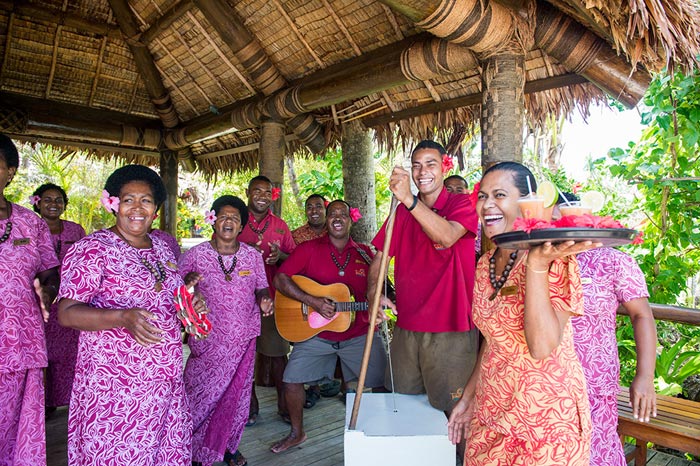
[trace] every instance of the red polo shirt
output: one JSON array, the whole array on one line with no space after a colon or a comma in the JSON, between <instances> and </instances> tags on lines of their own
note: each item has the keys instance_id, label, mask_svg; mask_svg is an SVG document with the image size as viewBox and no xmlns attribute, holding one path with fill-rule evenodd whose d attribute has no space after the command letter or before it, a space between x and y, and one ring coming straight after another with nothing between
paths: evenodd
<instances>
[{"instance_id":1,"label":"red polo shirt","mask_svg":"<svg viewBox=\"0 0 700 466\"><path fill-rule=\"evenodd\" d=\"M283 262L278 271L289 276L302 275L312 279L323 285L338 283L343 283L347 285L356 301L366 301L368 271L369 266L356 249L360 246L371 260L372 254L369 248L364 245L359 245L350 238L343 251L339 253L332 244L328 235L305 242L297 246L293 253ZM322 332L317 336L332 341L344 341L367 333L369 323L368 312L356 312L355 318L349 329L343 333L333 332ZM339 269L331 258L331 250L341 265L345 263L347 254L350 254L348 265L344 270L344 277L339 275Z\"/></svg>"},{"instance_id":2,"label":"red polo shirt","mask_svg":"<svg viewBox=\"0 0 700 466\"><path fill-rule=\"evenodd\" d=\"M255 247L259 247L262 251L263 259L267 258L270 253L270 248L269 243L276 243L282 252L289 254L293 251L296 246L289 229L285 221L268 211L268 214L259 222L256 221L252 213L249 213L248 222L239 235L238 240ZM277 271L278 267L275 263L272 265L265 263L265 271L269 286L271 296L274 297L273 278ZM262 240L260 240L259 235L251 229L251 225L257 231L262 232Z\"/></svg>"},{"instance_id":3,"label":"red polo shirt","mask_svg":"<svg viewBox=\"0 0 700 466\"><path fill-rule=\"evenodd\" d=\"M398 326L409 331L424 332L454 332L471 330L474 326L471 313L475 271L475 240L477 228L477 215L468 197L460 194L450 194L443 188L432 210L449 221L454 221L464 226L468 232L449 249L435 243L427 236L418 222L402 203L397 209L392 239L390 244L389 255L395 257L394 271L397 298ZM384 245L386 221L371 243L381 251Z\"/></svg>"}]
</instances>

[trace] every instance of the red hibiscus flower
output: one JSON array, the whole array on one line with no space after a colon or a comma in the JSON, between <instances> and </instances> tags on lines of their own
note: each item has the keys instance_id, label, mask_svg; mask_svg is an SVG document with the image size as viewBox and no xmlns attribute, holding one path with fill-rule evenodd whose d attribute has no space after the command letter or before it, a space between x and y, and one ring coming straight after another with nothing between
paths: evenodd
<instances>
[{"instance_id":1,"label":"red hibiscus flower","mask_svg":"<svg viewBox=\"0 0 700 466\"><path fill-rule=\"evenodd\" d=\"M469 198L473 206L475 209L478 198L478 194L480 187L480 182L477 182L474 186L473 191L469 194Z\"/></svg>"},{"instance_id":2,"label":"red hibiscus flower","mask_svg":"<svg viewBox=\"0 0 700 466\"><path fill-rule=\"evenodd\" d=\"M442 173L444 174L448 172L454 168L454 164L452 159L453 158L446 154L444 154L442 158Z\"/></svg>"},{"instance_id":3,"label":"red hibiscus flower","mask_svg":"<svg viewBox=\"0 0 700 466\"><path fill-rule=\"evenodd\" d=\"M637 245L641 244L644 242L643 237L643 233L641 230L635 237L632 242L632 244Z\"/></svg>"},{"instance_id":4,"label":"red hibiscus flower","mask_svg":"<svg viewBox=\"0 0 700 466\"><path fill-rule=\"evenodd\" d=\"M281 188L277 187L273 187L272 190L272 201L276 201L280 197L281 193Z\"/></svg>"},{"instance_id":5,"label":"red hibiscus flower","mask_svg":"<svg viewBox=\"0 0 700 466\"><path fill-rule=\"evenodd\" d=\"M352 219L353 223L358 221L358 220L362 218L362 214L360 212L358 208L353 207L349 210L351 221Z\"/></svg>"},{"instance_id":6,"label":"red hibiscus flower","mask_svg":"<svg viewBox=\"0 0 700 466\"><path fill-rule=\"evenodd\" d=\"M529 233L535 230L540 229L553 228L554 224L541 219L532 218L526 219L522 218L518 218L514 221L513 228L515 230L520 230Z\"/></svg>"}]
</instances>

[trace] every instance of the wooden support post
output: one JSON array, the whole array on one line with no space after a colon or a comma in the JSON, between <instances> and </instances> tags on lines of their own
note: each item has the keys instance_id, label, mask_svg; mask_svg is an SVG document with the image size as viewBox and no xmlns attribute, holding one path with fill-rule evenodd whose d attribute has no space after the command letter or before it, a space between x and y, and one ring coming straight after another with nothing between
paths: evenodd
<instances>
[{"instance_id":1,"label":"wooden support post","mask_svg":"<svg viewBox=\"0 0 700 466\"><path fill-rule=\"evenodd\" d=\"M524 118L524 88L525 80L524 55L507 54L494 56L485 60L482 67L482 111L480 123L481 127L482 165L485 169L494 164L503 161L522 161Z\"/></svg>"},{"instance_id":2,"label":"wooden support post","mask_svg":"<svg viewBox=\"0 0 700 466\"><path fill-rule=\"evenodd\" d=\"M166 200L160 210L160 228L177 238L177 210L178 188L178 157L176 153L167 150L160 153L160 175L165 185L167 195Z\"/></svg>"},{"instance_id":3,"label":"wooden support post","mask_svg":"<svg viewBox=\"0 0 700 466\"><path fill-rule=\"evenodd\" d=\"M354 240L363 243L369 243L376 233L376 203L374 165L370 132L357 119L343 124L341 144L343 173L344 199L353 207L359 208L362 218L352 226L352 236Z\"/></svg>"},{"instance_id":4,"label":"wooden support post","mask_svg":"<svg viewBox=\"0 0 700 466\"><path fill-rule=\"evenodd\" d=\"M282 189L284 177L284 157L286 145L285 142L285 126L283 122L272 120L264 120L261 125L261 131L259 153L259 173L267 177L271 180L273 187ZM271 208L275 215L281 216L283 195L280 195L279 199L273 202Z\"/></svg>"}]
</instances>

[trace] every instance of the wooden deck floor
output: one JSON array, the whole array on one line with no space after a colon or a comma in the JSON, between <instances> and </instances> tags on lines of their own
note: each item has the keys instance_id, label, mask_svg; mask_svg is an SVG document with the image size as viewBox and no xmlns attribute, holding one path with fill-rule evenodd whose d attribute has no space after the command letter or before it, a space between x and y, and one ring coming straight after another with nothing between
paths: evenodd
<instances>
[{"instance_id":1,"label":"wooden deck floor","mask_svg":"<svg viewBox=\"0 0 700 466\"><path fill-rule=\"evenodd\" d=\"M305 443L278 456L269 451L270 445L288 433L289 426L280 419L276 412L276 397L274 389L258 387L257 391L260 402L260 416L256 425L245 429L240 449L247 458L250 466L343 466L343 429L345 408L339 397L331 398L322 398L313 409L305 410L305 425L308 439ZM47 423L47 446L48 466L67 466L66 452L67 412L66 408L61 408L51 416ZM652 466L700 466L699 462L693 462L649 449L647 465Z\"/></svg>"}]
</instances>

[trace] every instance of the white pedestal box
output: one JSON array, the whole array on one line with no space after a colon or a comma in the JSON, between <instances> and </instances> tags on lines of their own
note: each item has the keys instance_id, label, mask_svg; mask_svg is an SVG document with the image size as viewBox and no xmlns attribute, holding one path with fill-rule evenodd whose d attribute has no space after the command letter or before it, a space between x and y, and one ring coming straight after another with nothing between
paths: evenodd
<instances>
[{"instance_id":1,"label":"white pedestal box","mask_svg":"<svg viewBox=\"0 0 700 466\"><path fill-rule=\"evenodd\" d=\"M356 430L348 430L355 394L347 394L345 431L344 436L344 466L453 466L457 463L455 446L447 439L447 419L444 413L431 407L426 395L408 395L385 393L363 393L357 422Z\"/></svg>"}]
</instances>

